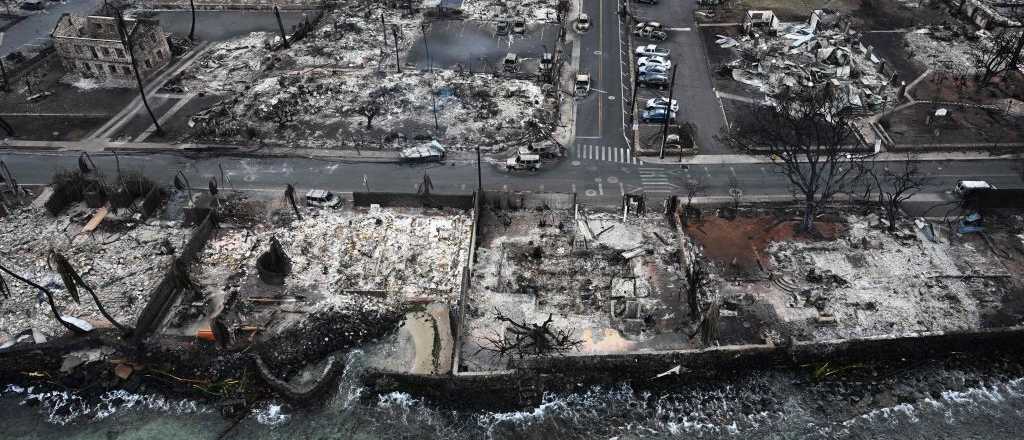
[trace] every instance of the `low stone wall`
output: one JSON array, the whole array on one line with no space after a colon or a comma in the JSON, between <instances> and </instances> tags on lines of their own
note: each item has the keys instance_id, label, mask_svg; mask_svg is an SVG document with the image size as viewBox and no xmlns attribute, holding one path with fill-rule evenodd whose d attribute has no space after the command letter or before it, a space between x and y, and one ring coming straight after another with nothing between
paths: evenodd
<instances>
[{"instance_id":1,"label":"low stone wall","mask_svg":"<svg viewBox=\"0 0 1024 440\"><path fill-rule=\"evenodd\" d=\"M375 204L385 207L412 207L453 208L467 210L474 208L474 196L470 194L436 194L422 195L414 193L372 192L353 192L353 206L366 207Z\"/></svg>"},{"instance_id":2,"label":"low stone wall","mask_svg":"<svg viewBox=\"0 0 1024 440\"><path fill-rule=\"evenodd\" d=\"M194 0L195 8L205 10L263 10L272 9L276 6L281 10L304 10L319 9L323 5L331 6L336 4L336 1L309 0ZM190 2L186 0L145 0L142 4L145 9L190 9Z\"/></svg>"},{"instance_id":3,"label":"low stone wall","mask_svg":"<svg viewBox=\"0 0 1024 440\"><path fill-rule=\"evenodd\" d=\"M375 371L371 371L364 377L364 383L374 392L367 395L384 395L394 392L409 393L429 401L433 404L454 408L480 409L481 408L506 409L538 405L542 396L542 380L539 376L513 371L499 371L480 374L464 374L452 376L433 376Z\"/></svg>"},{"instance_id":4,"label":"low stone wall","mask_svg":"<svg viewBox=\"0 0 1024 440\"><path fill-rule=\"evenodd\" d=\"M135 339L141 340L153 334L162 324L173 305L177 302L181 292L175 274L175 266L180 270L186 270L209 240L216 225L215 213L210 211L205 218L194 230L191 237L182 250L180 255L174 259L172 266L168 267L161 281L149 295L149 301L138 318L136 324Z\"/></svg>"},{"instance_id":5,"label":"low stone wall","mask_svg":"<svg viewBox=\"0 0 1024 440\"><path fill-rule=\"evenodd\" d=\"M508 210L525 209L563 209L568 210L573 208L576 202L576 194L572 193L563 193L547 192L543 193L525 192L495 191L485 191L483 193L483 205L498 209Z\"/></svg>"}]
</instances>

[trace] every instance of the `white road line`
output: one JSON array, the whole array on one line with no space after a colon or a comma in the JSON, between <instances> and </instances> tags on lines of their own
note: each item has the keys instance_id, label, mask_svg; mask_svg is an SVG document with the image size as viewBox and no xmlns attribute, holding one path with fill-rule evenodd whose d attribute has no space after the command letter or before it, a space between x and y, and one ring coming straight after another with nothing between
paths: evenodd
<instances>
[{"instance_id":1,"label":"white road line","mask_svg":"<svg viewBox=\"0 0 1024 440\"><path fill-rule=\"evenodd\" d=\"M598 182L598 191L599 195L604 195L603 186L604 185L600 182Z\"/></svg>"},{"instance_id":2,"label":"white road line","mask_svg":"<svg viewBox=\"0 0 1024 440\"><path fill-rule=\"evenodd\" d=\"M165 124L167 120L174 116L180 109L190 102L194 95L188 94L177 102L161 116L157 119L160 124ZM156 131L156 126L152 123L145 131L135 138L134 142L143 142Z\"/></svg>"},{"instance_id":3,"label":"white road line","mask_svg":"<svg viewBox=\"0 0 1024 440\"><path fill-rule=\"evenodd\" d=\"M668 28L665 30L672 31L677 31L688 32L692 30L690 27L686 27L682 28Z\"/></svg>"}]
</instances>

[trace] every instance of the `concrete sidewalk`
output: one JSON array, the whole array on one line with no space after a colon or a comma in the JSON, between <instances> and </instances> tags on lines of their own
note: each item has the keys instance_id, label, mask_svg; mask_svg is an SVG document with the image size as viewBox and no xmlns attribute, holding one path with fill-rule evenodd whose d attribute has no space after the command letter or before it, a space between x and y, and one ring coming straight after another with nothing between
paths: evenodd
<instances>
[{"instance_id":1,"label":"concrete sidewalk","mask_svg":"<svg viewBox=\"0 0 1024 440\"><path fill-rule=\"evenodd\" d=\"M396 162L400 160L399 150L340 150L292 148L282 147L184 143L180 144L145 142L115 142L100 140L68 141L40 141L4 139L0 141L0 150L37 151L70 151L144 153L216 153L228 155L245 155L275 157L296 157L385 162ZM655 165L672 166L758 164L772 164L773 160L764 156L731 154L727 155L700 155L680 158L674 157L659 159L655 156L643 156L642 160L646 166ZM986 153L934 152L916 155L915 159L921 161L953 161L1019 159L1023 155L994 155ZM881 153L873 157L877 162L899 162L905 160L907 155L899 153ZM453 151L448 153L448 160L476 160L474 151Z\"/></svg>"},{"instance_id":2,"label":"concrete sidewalk","mask_svg":"<svg viewBox=\"0 0 1024 440\"><path fill-rule=\"evenodd\" d=\"M660 159L656 156L643 156L639 158L647 165L718 165L741 164L772 164L773 160L766 156L733 154L725 155L700 155L684 157L680 160L679 156ZM977 160L1018 159L1024 156L1015 154L999 155L977 152L972 153L964 152L932 152L913 155L914 159L920 161L954 161ZM877 162L898 162L906 160L907 156L905 153L881 153L872 157Z\"/></svg>"},{"instance_id":3,"label":"concrete sidewalk","mask_svg":"<svg viewBox=\"0 0 1024 440\"><path fill-rule=\"evenodd\" d=\"M372 162L401 162L400 152L395 150L342 150L312 149L260 146L247 146L216 144L200 144L190 143L178 144L143 142L114 142L98 140L80 141L29 141L6 139L0 141L0 150L11 150L27 152L86 152L95 153L108 152L129 153L204 153L243 156L321 158L326 159ZM446 160L476 160L476 154L472 151L450 151Z\"/></svg>"}]
</instances>

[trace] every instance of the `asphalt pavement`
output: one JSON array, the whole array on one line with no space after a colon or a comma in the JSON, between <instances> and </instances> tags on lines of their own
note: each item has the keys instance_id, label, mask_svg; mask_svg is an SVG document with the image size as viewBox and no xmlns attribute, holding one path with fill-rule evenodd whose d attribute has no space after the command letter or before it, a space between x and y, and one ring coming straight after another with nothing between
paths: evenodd
<instances>
[{"instance_id":1,"label":"asphalt pavement","mask_svg":"<svg viewBox=\"0 0 1024 440\"><path fill-rule=\"evenodd\" d=\"M677 70L675 86L671 96L680 103L680 110L677 118L678 122L690 122L696 130L696 142L701 154L730 154L729 150L720 144L715 138L725 125L725 116L714 88L706 55L694 18L696 0L663 0L654 5L638 3L631 0L628 7L640 21L657 21L666 28L669 39L663 42L654 42L634 37L632 50L641 45L654 44L669 49L671 61ZM660 96L668 97L668 91L662 91L640 88L638 101L643 104L649 98Z\"/></svg>"},{"instance_id":2,"label":"asphalt pavement","mask_svg":"<svg viewBox=\"0 0 1024 440\"><path fill-rule=\"evenodd\" d=\"M57 22L64 13L69 13L77 15L87 15L93 13L104 3L100 0L68 0L64 2L47 2L44 10L35 12L30 16L5 31L0 46L0 57L4 57L10 53L20 49L24 46L35 46L39 49L50 44L50 34L53 30Z\"/></svg>"},{"instance_id":3,"label":"asphalt pavement","mask_svg":"<svg viewBox=\"0 0 1024 440\"><path fill-rule=\"evenodd\" d=\"M591 28L579 35L580 51L579 72L590 74L592 91L585 97L576 99L575 119L576 123L576 143L569 148L570 157L583 160L630 164L638 163L632 157L624 130L624 113L622 95L630 73L622 68L628 57L624 54L617 0L583 0L581 10L590 16ZM569 26L574 27L575 16Z\"/></svg>"}]
</instances>

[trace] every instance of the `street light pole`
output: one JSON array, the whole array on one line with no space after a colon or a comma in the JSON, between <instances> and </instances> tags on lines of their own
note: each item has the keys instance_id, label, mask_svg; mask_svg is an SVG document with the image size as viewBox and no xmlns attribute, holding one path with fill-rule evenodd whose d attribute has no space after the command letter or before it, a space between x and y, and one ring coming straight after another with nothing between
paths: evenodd
<instances>
[{"instance_id":1,"label":"street light pole","mask_svg":"<svg viewBox=\"0 0 1024 440\"><path fill-rule=\"evenodd\" d=\"M667 140L667 133L669 122L672 118L672 103L676 73L677 65L673 66L669 92L668 103L666 110L666 116L664 120L661 146L659 154L659 159L665 159L665 148Z\"/></svg>"}]
</instances>

